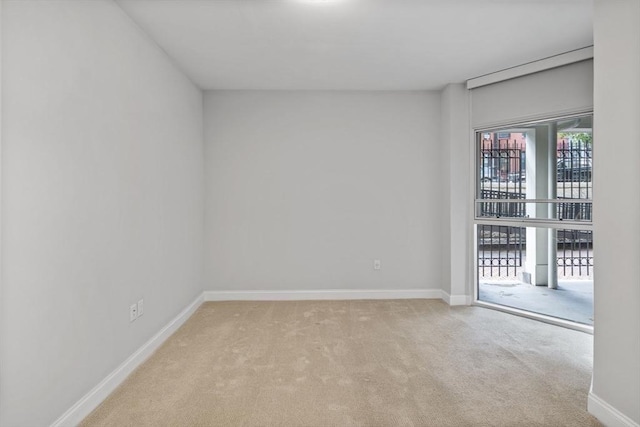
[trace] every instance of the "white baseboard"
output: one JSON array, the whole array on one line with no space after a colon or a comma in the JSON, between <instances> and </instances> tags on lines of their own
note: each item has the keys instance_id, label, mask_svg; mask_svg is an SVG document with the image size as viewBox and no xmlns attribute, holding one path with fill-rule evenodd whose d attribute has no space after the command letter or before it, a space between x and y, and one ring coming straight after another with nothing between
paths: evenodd
<instances>
[{"instance_id":1,"label":"white baseboard","mask_svg":"<svg viewBox=\"0 0 640 427\"><path fill-rule=\"evenodd\" d=\"M442 299L442 291L439 289L416 289L394 290L350 290L335 289L331 290L292 290L280 291L276 290L272 291L204 291L204 301L284 301L307 300L360 300L383 299Z\"/></svg>"},{"instance_id":2,"label":"white baseboard","mask_svg":"<svg viewBox=\"0 0 640 427\"><path fill-rule=\"evenodd\" d=\"M197 309L203 301L203 295L201 294L164 327L97 385L77 402L50 426L53 427L65 427L76 426L97 407L140 365L172 335Z\"/></svg>"},{"instance_id":3,"label":"white baseboard","mask_svg":"<svg viewBox=\"0 0 640 427\"><path fill-rule=\"evenodd\" d=\"M442 299L446 302L451 306L470 305L472 301L471 296L465 295L451 295L445 291L442 291Z\"/></svg>"},{"instance_id":4,"label":"white baseboard","mask_svg":"<svg viewBox=\"0 0 640 427\"><path fill-rule=\"evenodd\" d=\"M640 425L622 413L590 391L588 398L588 412L596 418L607 427L640 427Z\"/></svg>"}]
</instances>

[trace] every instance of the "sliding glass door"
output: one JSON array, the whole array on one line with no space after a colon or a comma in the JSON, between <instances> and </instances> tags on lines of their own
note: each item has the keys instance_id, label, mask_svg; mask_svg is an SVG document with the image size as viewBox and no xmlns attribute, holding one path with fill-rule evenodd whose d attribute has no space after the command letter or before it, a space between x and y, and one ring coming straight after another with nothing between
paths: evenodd
<instances>
[{"instance_id":1,"label":"sliding glass door","mask_svg":"<svg viewBox=\"0 0 640 427\"><path fill-rule=\"evenodd\" d=\"M592 114L476 131L476 184L475 209L477 301L587 325L593 325L592 183L593 163Z\"/></svg>"}]
</instances>

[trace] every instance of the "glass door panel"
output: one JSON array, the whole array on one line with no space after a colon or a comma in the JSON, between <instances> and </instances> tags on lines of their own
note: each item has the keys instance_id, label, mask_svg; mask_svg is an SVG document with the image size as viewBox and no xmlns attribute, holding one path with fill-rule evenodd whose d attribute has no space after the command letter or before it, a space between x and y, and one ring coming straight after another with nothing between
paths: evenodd
<instances>
[{"instance_id":1,"label":"glass door panel","mask_svg":"<svg viewBox=\"0 0 640 427\"><path fill-rule=\"evenodd\" d=\"M519 227L488 225L477 225L477 258L478 300L593 326L593 236L590 230L551 229L544 227Z\"/></svg>"},{"instance_id":2,"label":"glass door panel","mask_svg":"<svg viewBox=\"0 0 640 427\"><path fill-rule=\"evenodd\" d=\"M476 232L477 298L481 301L589 325L593 325L593 291L592 186L593 164L592 115L588 115L519 125L476 132L477 148L475 216Z\"/></svg>"}]
</instances>

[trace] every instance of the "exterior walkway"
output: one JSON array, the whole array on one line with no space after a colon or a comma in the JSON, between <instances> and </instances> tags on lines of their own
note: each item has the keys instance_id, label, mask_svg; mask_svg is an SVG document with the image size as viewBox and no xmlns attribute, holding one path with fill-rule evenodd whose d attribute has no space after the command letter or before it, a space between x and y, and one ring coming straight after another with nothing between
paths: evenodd
<instances>
[{"instance_id":1,"label":"exterior walkway","mask_svg":"<svg viewBox=\"0 0 640 427\"><path fill-rule=\"evenodd\" d=\"M497 280L493 281L485 280L479 284L479 300L555 317L592 326L593 322L593 280L559 280L558 289L551 289L545 286L536 286L516 281Z\"/></svg>"}]
</instances>

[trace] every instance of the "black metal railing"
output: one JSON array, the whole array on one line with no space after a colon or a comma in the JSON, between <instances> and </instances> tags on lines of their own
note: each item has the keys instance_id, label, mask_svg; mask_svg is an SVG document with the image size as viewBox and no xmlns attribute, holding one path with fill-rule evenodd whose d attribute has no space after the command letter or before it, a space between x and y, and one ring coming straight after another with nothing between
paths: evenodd
<instances>
[{"instance_id":1,"label":"black metal railing","mask_svg":"<svg viewBox=\"0 0 640 427\"><path fill-rule=\"evenodd\" d=\"M480 185L478 197L482 202L478 204L478 216L493 218L527 218L526 202L505 202L499 200L510 199L526 199L526 187L522 185L526 181L524 151L516 147L508 146L502 148L480 149L481 162L480 167ZM592 155L591 148L582 148L565 148L557 150L557 198L568 202L555 203L555 220L592 221L592 203L581 201L592 197ZM487 225L479 225L477 238L478 246L478 269L481 277L513 277L521 272L526 253L526 228L518 227ZM593 266L592 241L592 232L587 230L557 230L555 235L557 239L557 252L558 274L565 277L590 276Z\"/></svg>"},{"instance_id":2,"label":"black metal railing","mask_svg":"<svg viewBox=\"0 0 640 427\"><path fill-rule=\"evenodd\" d=\"M570 277L579 277L590 276L593 268L593 232L589 230L557 230L557 254L558 274Z\"/></svg>"},{"instance_id":3,"label":"black metal railing","mask_svg":"<svg viewBox=\"0 0 640 427\"><path fill-rule=\"evenodd\" d=\"M479 275L482 277L516 277L523 265L524 255L523 257L526 232L524 227L519 227L488 225L480 225L477 227L478 237L478 263Z\"/></svg>"},{"instance_id":4,"label":"black metal railing","mask_svg":"<svg viewBox=\"0 0 640 427\"><path fill-rule=\"evenodd\" d=\"M526 216L526 208L525 203L515 202L499 202L500 199L525 199L525 194L521 192L512 192L489 189L480 189L480 198L483 200L492 200L489 202L483 202L479 204L479 216L484 217L507 217L514 218Z\"/></svg>"},{"instance_id":5,"label":"black metal railing","mask_svg":"<svg viewBox=\"0 0 640 427\"><path fill-rule=\"evenodd\" d=\"M502 217L515 218L522 218L527 217L525 202L502 202L498 200L513 199L525 199L525 194L496 190L480 189L480 199L489 201L479 203L479 209L478 216L483 217L491 217L498 218ZM592 217L592 204L588 202L574 201L571 202L555 203L555 207L556 216L551 219L582 221L591 221ZM561 200L577 200L572 198L558 197Z\"/></svg>"},{"instance_id":6,"label":"black metal railing","mask_svg":"<svg viewBox=\"0 0 640 427\"><path fill-rule=\"evenodd\" d=\"M498 278L511 277L516 278L522 270L526 256L526 228L520 227L489 225L478 225L477 229L478 251L478 267L480 278ZM579 230L557 229L555 233L556 242L558 275L564 277L590 277L593 267L593 233L589 230Z\"/></svg>"}]
</instances>

